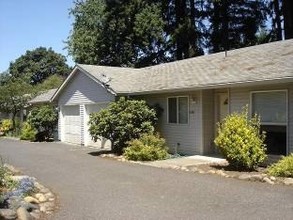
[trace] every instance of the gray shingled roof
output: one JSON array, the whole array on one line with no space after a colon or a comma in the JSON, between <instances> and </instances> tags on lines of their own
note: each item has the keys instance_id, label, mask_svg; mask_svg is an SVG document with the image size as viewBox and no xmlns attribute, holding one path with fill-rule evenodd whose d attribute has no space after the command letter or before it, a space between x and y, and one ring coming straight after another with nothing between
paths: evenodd
<instances>
[{"instance_id":1,"label":"gray shingled roof","mask_svg":"<svg viewBox=\"0 0 293 220\"><path fill-rule=\"evenodd\" d=\"M57 90L57 88L53 89L52 89L45 91L28 102L31 104L46 103L50 102L51 99Z\"/></svg>"},{"instance_id":2,"label":"gray shingled roof","mask_svg":"<svg viewBox=\"0 0 293 220\"><path fill-rule=\"evenodd\" d=\"M108 81L109 87L119 94L130 94L154 92L159 92L176 90L203 89L213 87L228 86L246 83L272 81L280 79L293 79L293 40L285 40L266 44L228 51L226 58L224 52L208 55L177 61L139 69L88 65L84 65L78 64L77 67L87 72L100 81Z\"/></svg>"}]
</instances>

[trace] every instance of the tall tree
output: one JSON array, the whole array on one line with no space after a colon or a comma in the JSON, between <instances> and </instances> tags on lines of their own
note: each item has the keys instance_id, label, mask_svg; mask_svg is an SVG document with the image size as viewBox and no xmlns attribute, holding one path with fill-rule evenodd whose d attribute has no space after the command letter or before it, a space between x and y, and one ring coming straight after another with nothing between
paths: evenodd
<instances>
[{"instance_id":1,"label":"tall tree","mask_svg":"<svg viewBox=\"0 0 293 220\"><path fill-rule=\"evenodd\" d=\"M9 75L13 78L23 78L27 82L31 84L37 84L42 82L48 77L52 75L59 75L65 77L69 74L71 70L66 63L66 58L62 55L55 52L50 48L48 49L44 47L40 47L30 51L28 50L25 54L21 56L13 62L10 63L9 70Z\"/></svg>"},{"instance_id":2,"label":"tall tree","mask_svg":"<svg viewBox=\"0 0 293 220\"><path fill-rule=\"evenodd\" d=\"M267 6L266 2L264 1L241 0L241 1L234 0L220 1L208 0L209 2L208 12L210 16L210 24L208 45L211 52L215 52L247 46L256 44L257 38L256 34L260 28L264 28L266 20Z\"/></svg>"},{"instance_id":3,"label":"tall tree","mask_svg":"<svg viewBox=\"0 0 293 220\"><path fill-rule=\"evenodd\" d=\"M283 0L283 9L284 19L284 23L285 39L288 39L293 38L293 1L291 0Z\"/></svg>"},{"instance_id":4,"label":"tall tree","mask_svg":"<svg viewBox=\"0 0 293 220\"><path fill-rule=\"evenodd\" d=\"M13 129L15 129L15 120L17 113L25 107L32 96L31 97L32 86L20 79L15 79L17 80L8 80L4 85L0 86L0 111L7 113L12 113Z\"/></svg>"},{"instance_id":5,"label":"tall tree","mask_svg":"<svg viewBox=\"0 0 293 220\"><path fill-rule=\"evenodd\" d=\"M70 54L72 54L76 62L91 64L109 65L116 66L145 66L162 62L166 60L168 56L166 56L164 42L165 37L163 29L165 24L161 16L161 5L158 1L136 0L115 1L111 0L104 1L100 0L91 0L85 1L79 0L75 2L75 7L71 10L71 14L74 18L73 28L67 42Z\"/></svg>"}]
</instances>

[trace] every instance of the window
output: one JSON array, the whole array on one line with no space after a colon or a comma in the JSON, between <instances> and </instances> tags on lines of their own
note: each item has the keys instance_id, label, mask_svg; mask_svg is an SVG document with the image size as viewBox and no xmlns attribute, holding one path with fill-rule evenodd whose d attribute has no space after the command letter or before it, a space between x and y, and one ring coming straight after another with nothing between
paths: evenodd
<instances>
[{"instance_id":1,"label":"window","mask_svg":"<svg viewBox=\"0 0 293 220\"><path fill-rule=\"evenodd\" d=\"M266 137L265 142L267 149L268 154L282 155L286 155L287 143L287 91L262 91L260 92L252 92L251 96L251 100L252 114L259 114L261 121L261 130L266 132Z\"/></svg>"},{"instance_id":2,"label":"window","mask_svg":"<svg viewBox=\"0 0 293 220\"><path fill-rule=\"evenodd\" d=\"M168 98L168 123L183 124L188 124L188 97L172 97Z\"/></svg>"},{"instance_id":3,"label":"window","mask_svg":"<svg viewBox=\"0 0 293 220\"><path fill-rule=\"evenodd\" d=\"M268 92L253 92L252 95L252 114L256 114L260 115L262 124L286 124L287 120L287 104L286 106L287 95L286 91L270 91Z\"/></svg>"}]
</instances>

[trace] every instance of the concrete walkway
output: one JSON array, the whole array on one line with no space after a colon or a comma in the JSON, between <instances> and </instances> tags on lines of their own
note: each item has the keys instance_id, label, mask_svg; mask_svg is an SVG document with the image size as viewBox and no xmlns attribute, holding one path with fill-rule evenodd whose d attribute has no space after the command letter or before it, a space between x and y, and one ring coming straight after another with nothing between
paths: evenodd
<instances>
[{"instance_id":1,"label":"concrete walkway","mask_svg":"<svg viewBox=\"0 0 293 220\"><path fill-rule=\"evenodd\" d=\"M60 206L58 211L49 219L60 220L77 220L106 219L149 220L208 219L285 219L292 219L293 213L293 192L292 187L274 185L224 178L214 175L203 175L195 173L169 169L160 169L153 167L92 156L93 149L84 148L56 143L33 143L16 141L5 139L0 139L0 154L5 161L15 166L28 175L36 177L38 180L57 194Z\"/></svg>"},{"instance_id":2,"label":"concrete walkway","mask_svg":"<svg viewBox=\"0 0 293 220\"><path fill-rule=\"evenodd\" d=\"M193 166L205 164L217 163L218 164L224 163L227 161L224 159L214 157L210 157L206 156L194 155L196 156L191 156L179 157L165 160L149 162L145 163L145 164L156 167L164 168L183 167Z\"/></svg>"}]
</instances>

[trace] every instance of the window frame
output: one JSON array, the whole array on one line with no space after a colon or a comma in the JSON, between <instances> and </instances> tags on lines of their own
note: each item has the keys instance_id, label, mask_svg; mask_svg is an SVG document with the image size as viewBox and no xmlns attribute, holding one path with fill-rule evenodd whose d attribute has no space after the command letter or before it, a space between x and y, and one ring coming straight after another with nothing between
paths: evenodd
<instances>
[{"instance_id":1,"label":"window frame","mask_svg":"<svg viewBox=\"0 0 293 220\"><path fill-rule=\"evenodd\" d=\"M189 123L189 108L190 110L189 101L190 103L189 98L189 96L181 95L183 96L168 96L167 99L167 124L174 125L188 125ZM180 123L179 120L179 98L187 98L187 123ZM169 121L169 99L171 99L172 98L176 98L176 123L174 123Z\"/></svg>"},{"instance_id":2,"label":"window frame","mask_svg":"<svg viewBox=\"0 0 293 220\"><path fill-rule=\"evenodd\" d=\"M261 122L261 125L268 125L283 126L287 126L287 130L288 128L289 113L288 102L288 89L282 89L278 90L265 90L251 91L250 94L250 106L249 110L250 112L250 116L253 117L252 112L253 114L253 95L259 93L268 93L281 92L285 92L286 98L286 121L285 123L271 122Z\"/></svg>"}]
</instances>

